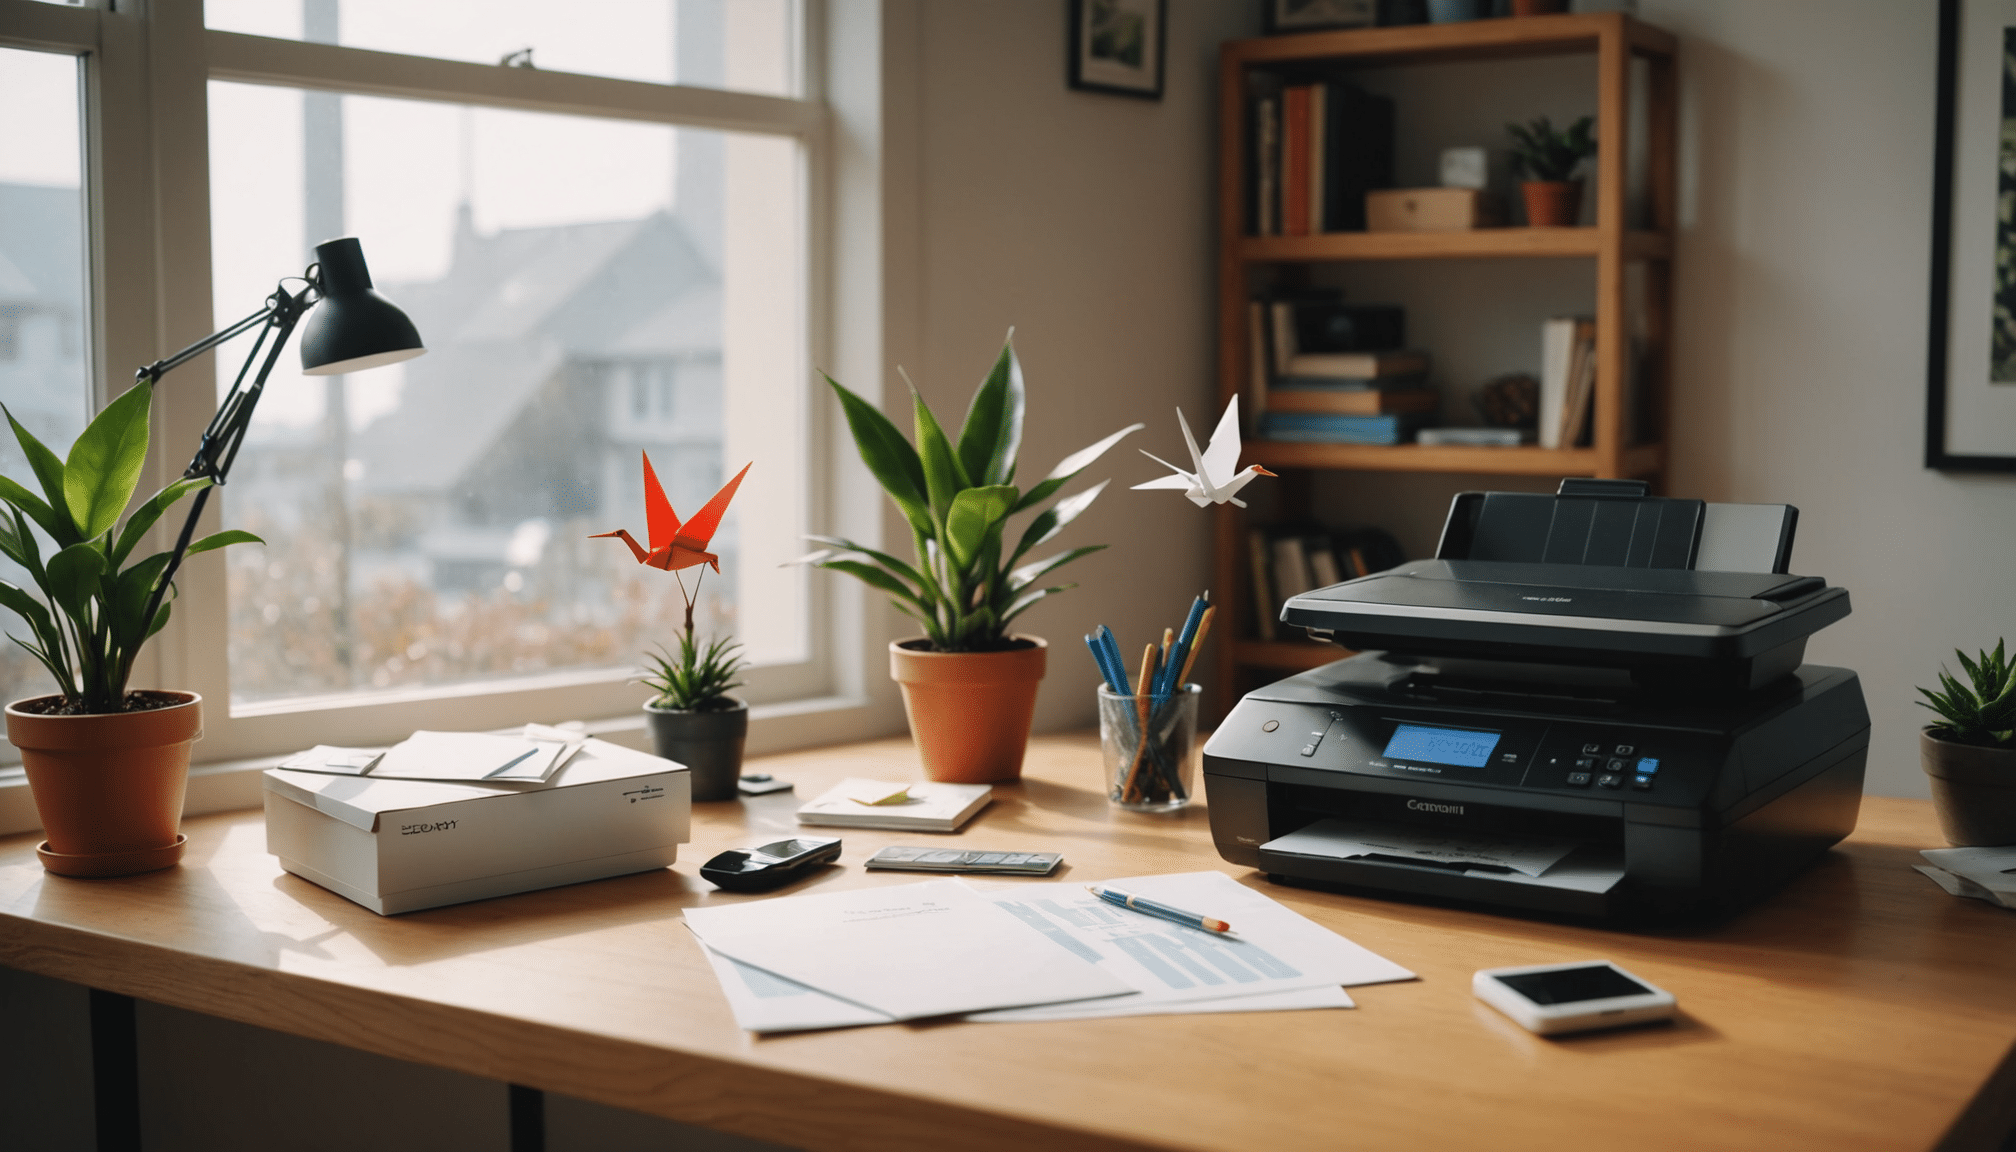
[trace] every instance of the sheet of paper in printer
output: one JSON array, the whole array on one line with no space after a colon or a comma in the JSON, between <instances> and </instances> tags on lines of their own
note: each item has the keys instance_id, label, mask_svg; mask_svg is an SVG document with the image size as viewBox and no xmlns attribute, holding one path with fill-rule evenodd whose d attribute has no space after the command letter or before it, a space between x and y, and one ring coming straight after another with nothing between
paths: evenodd
<instances>
[{"instance_id":1,"label":"sheet of paper in printer","mask_svg":"<svg viewBox=\"0 0 2016 1152\"><path fill-rule=\"evenodd\" d=\"M2008 847L1973 847L1923 850L1920 854L1928 863L1915 868L1953 895L1978 898L2010 908L2016 908L2016 846Z\"/></svg>"},{"instance_id":2,"label":"sheet of paper in printer","mask_svg":"<svg viewBox=\"0 0 2016 1152\"><path fill-rule=\"evenodd\" d=\"M1277 851L1342 858L1367 854L1417 859L1427 863L1509 869L1537 878L1544 875L1577 847L1573 842L1466 833L1446 833L1332 818L1318 821L1269 843L1268 847Z\"/></svg>"},{"instance_id":3,"label":"sheet of paper in printer","mask_svg":"<svg viewBox=\"0 0 2016 1152\"><path fill-rule=\"evenodd\" d=\"M519 783L548 781L586 742L585 732L529 723L517 738L487 733L416 731L413 736L389 749L377 750L320 745L282 760L278 766L294 770L385 779Z\"/></svg>"},{"instance_id":4,"label":"sheet of paper in printer","mask_svg":"<svg viewBox=\"0 0 2016 1152\"><path fill-rule=\"evenodd\" d=\"M1127 984L1127 994L1079 1001L968 1012L967 1019L995 1022L1156 1014L1182 1014L1352 1007L1342 986L1411 979L1414 974L1214 871L1116 881L1133 891L1181 906L1206 908L1236 924L1235 934L1223 937L1104 904L1076 883L996 885L972 890L1008 915L1028 940L1038 940L1088 970L1105 971ZM836 996L811 965L796 970L797 980L706 948L739 1025L751 1031L772 1032L888 1023L900 1017ZM712 942L704 927L695 925L688 920L705 945Z\"/></svg>"}]
</instances>

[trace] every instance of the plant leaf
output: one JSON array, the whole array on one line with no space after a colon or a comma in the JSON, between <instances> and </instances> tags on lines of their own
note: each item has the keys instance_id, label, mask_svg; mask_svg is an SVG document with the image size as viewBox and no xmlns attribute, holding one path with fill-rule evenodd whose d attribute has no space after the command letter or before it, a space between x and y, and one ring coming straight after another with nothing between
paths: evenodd
<instances>
[{"instance_id":1,"label":"plant leaf","mask_svg":"<svg viewBox=\"0 0 2016 1152\"><path fill-rule=\"evenodd\" d=\"M148 449L152 385L142 381L104 407L76 439L63 466L62 490L72 521L83 539L93 539L111 530L133 496Z\"/></svg>"},{"instance_id":2,"label":"plant leaf","mask_svg":"<svg viewBox=\"0 0 2016 1152\"><path fill-rule=\"evenodd\" d=\"M860 561L843 559L831 559L820 562L815 566L847 573L878 589L909 600L928 610L928 606L915 593L894 576L880 568Z\"/></svg>"},{"instance_id":3,"label":"plant leaf","mask_svg":"<svg viewBox=\"0 0 2016 1152\"><path fill-rule=\"evenodd\" d=\"M935 534L926 494L923 467L915 449L880 411L826 375L826 380L836 393L861 458L916 531L927 536Z\"/></svg>"},{"instance_id":4,"label":"plant leaf","mask_svg":"<svg viewBox=\"0 0 2016 1152\"><path fill-rule=\"evenodd\" d=\"M1109 480L1059 501L1030 522L1008 563L1013 566L1030 550L1048 541L1087 509L1111 482Z\"/></svg>"},{"instance_id":5,"label":"plant leaf","mask_svg":"<svg viewBox=\"0 0 2016 1152\"><path fill-rule=\"evenodd\" d=\"M920 394L912 388L913 414L915 438L922 465L930 508L935 518L946 518L956 495L973 486L951 444Z\"/></svg>"},{"instance_id":6,"label":"plant leaf","mask_svg":"<svg viewBox=\"0 0 2016 1152\"><path fill-rule=\"evenodd\" d=\"M116 569L122 564L138 542L167 509L186 495L209 486L214 482L206 477L179 479L160 490L135 510L119 533L109 559L111 566Z\"/></svg>"},{"instance_id":7,"label":"plant leaf","mask_svg":"<svg viewBox=\"0 0 2016 1152\"><path fill-rule=\"evenodd\" d=\"M173 553L163 551L148 557L117 575L106 599L110 613L115 647L135 650L144 634L143 619L147 601Z\"/></svg>"},{"instance_id":8,"label":"plant leaf","mask_svg":"<svg viewBox=\"0 0 2016 1152\"><path fill-rule=\"evenodd\" d=\"M1105 549L1107 544L1081 546L1016 569L1006 583L1009 591L1018 592L1046 573L1084 556Z\"/></svg>"},{"instance_id":9,"label":"plant leaf","mask_svg":"<svg viewBox=\"0 0 2016 1152\"><path fill-rule=\"evenodd\" d=\"M958 447L959 458L972 484L999 485L1012 482L1022 431L1026 401L1023 375L1010 339L1003 348L989 374L974 394L963 424Z\"/></svg>"},{"instance_id":10,"label":"plant leaf","mask_svg":"<svg viewBox=\"0 0 2016 1152\"><path fill-rule=\"evenodd\" d=\"M74 531L66 514L59 520L53 509L43 500L12 479L0 475L0 498L32 519L61 546L75 542Z\"/></svg>"},{"instance_id":11,"label":"plant leaf","mask_svg":"<svg viewBox=\"0 0 2016 1152\"><path fill-rule=\"evenodd\" d=\"M1021 498L1014 511L1022 511L1046 499L1121 440L1134 431L1144 428L1145 424L1137 422L1110 435L1099 441L1068 456L1058 463L1046 477Z\"/></svg>"},{"instance_id":12,"label":"plant leaf","mask_svg":"<svg viewBox=\"0 0 2016 1152\"><path fill-rule=\"evenodd\" d=\"M1016 490L1008 484L969 488L956 494L946 519L946 540L948 553L954 564L963 569L969 568L980 556L990 533L998 534L1002 523L1010 513L1017 496Z\"/></svg>"},{"instance_id":13,"label":"plant leaf","mask_svg":"<svg viewBox=\"0 0 2016 1152\"><path fill-rule=\"evenodd\" d=\"M11 411L0 405L0 411L4 411L18 442L37 477L48 503L35 502L23 487L10 480L2 491L9 500L37 519L60 547L78 542L65 499L64 465L61 460L13 417ZM46 518L36 515L38 509L46 511Z\"/></svg>"},{"instance_id":14,"label":"plant leaf","mask_svg":"<svg viewBox=\"0 0 2016 1152\"><path fill-rule=\"evenodd\" d=\"M846 551L865 555L886 569L911 582L921 589L935 589L935 585L922 573L908 563L893 555L863 546L845 538L820 535L811 535L806 538Z\"/></svg>"},{"instance_id":15,"label":"plant leaf","mask_svg":"<svg viewBox=\"0 0 2016 1152\"><path fill-rule=\"evenodd\" d=\"M105 556L91 542L81 542L65 548L50 558L46 566L49 593L52 600L82 628L89 616L88 602L99 590L100 578L105 569Z\"/></svg>"},{"instance_id":16,"label":"plant leaf","mask_svg":"<svg viewBox=\"0 0 2016 1152\"><path fill-rule=\"evenodd\" d=\"M186 555L193 555L239 543L266 543L263 539L256 535L244 530L231 529L218 532L200 539L192 543L187 550Z\"/></svg>"},{"instance_id":17,"label":"plant leaf","mask_svg":"<svg viewBox=\"0 0 2016 1152\"><path fill-rule=\"evenodd\" d=\"M1025 593L1017 598L1001 615L1001 621L1004 626L1038 602L1052 595L1077 587L1076 583L1049 587Z\"/></svg>"}]
</instances>

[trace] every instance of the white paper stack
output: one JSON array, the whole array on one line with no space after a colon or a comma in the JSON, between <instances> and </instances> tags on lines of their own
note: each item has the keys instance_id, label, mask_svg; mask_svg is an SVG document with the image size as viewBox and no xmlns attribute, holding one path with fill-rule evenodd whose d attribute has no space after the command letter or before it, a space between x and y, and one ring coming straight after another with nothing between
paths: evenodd
<instances>
[{"instance_id":1,"label":"white paper stack","mask_svg":"<svg viewBox=\"0 0 2016 1152\"><path fill-rule=\"evenodd\" d=\"M922 782L906 785L850 777L797 810L797 821L803 825L852 827L906 831L954 832L991 800L990 785Z\"/></svg>"},{"instance_id":2,"label":"white paper stack","mask_svg":"<svg viewBox=\"0 0 2016 1152\"><path fill-rule=\"evenodd\" d=\"M1103 903L1078 883L1016 884L981 890L955 880L688 910L686 922L704 944L739 1024L757 1033L839 1027L952 1015L993 1022L1075 1019L1103 1016L1352 1007L1342 986L1413 978L1413 974L1215 871L1115 881L1135 893L1228 920L1236 932L1220 936Z\"/></svg>"},{"instance_id":3,"label":"white paper stack","mask_svg":"<svg viewBox=\"0 0 2016 1152\"><path fill-rule=\"evenodd\" d=\"M487 733L419 731L385 751L320 745L289 757L277 766L283 769L373 778L460 782L545 783L582 748L587 738L584 732L528 723L518 737Z\"/></svg>"},{"instance_id":4,"label":"white paper stack","mask_svg":"<svg viewBox=\"0 0 2016 1152\"><path fill-rule=\"evenodd\" d=\"M1930 863L1913 866L1953 895L1980 899L2008 908L2016 908L2016 846L1935 849L1922 851L1921 856Z\"/></svg>"}]
</instances>

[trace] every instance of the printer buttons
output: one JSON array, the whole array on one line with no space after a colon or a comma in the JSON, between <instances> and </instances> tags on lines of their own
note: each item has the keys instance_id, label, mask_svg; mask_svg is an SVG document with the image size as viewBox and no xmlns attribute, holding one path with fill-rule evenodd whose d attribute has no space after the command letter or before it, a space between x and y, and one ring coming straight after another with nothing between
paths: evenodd
<instances>
[{"instance_id":1,"label":"printer buttons","mask_svg":"<svg viewBox=\"0 0 2016 1152\"><path fill-rule=\"evenodd\" d=\"M1588 743L1583 745L1581 751L1584 756L1600 756L1603 752L1603 746L1599 743Z\"/></svg>"},{"instance_id":2,"label":"printer buttons","mask_svg":"<svg viewBox=\"0 0 2016 1152\"><path fill-rule=\"evenodd\" d=\"M1273 732L1277 730L1279 726L1279 721L1270 719L1262 725L1263 732Z\"/></svg>"},{"instance_id":3,"label":"printer buttons","mask_svg":"<svg viewBox=\"0 0 2016 1152\"><path fill-rule=\"evenodd\" d=\"M1587 772L1572 772L1566 778L1566 782L1569 786L1582 787L1589 786L1591 779L1591 774Z\"/></svg>"},{"instance_id":4,"label":"printer buttons","mask_svg":"<svg viewBox=\"0 0 2016 1152\"><path fill-rule=\"evenodd\" d=\"M1623 778L1620 774L1606 773L1597 778L1596 782L1599 786L1607 788L1619 788L1622 784Z\"/></svg>"},{"instance_id":5,"label":"printer buttons","mask_svg":"<svg viewBox=\"0 0 2016 1152\"><path fill-rule=\"evenodd\" d=\"M1500 757L1501 762L1509 764L1517 764L1519 755L1515 752L1502 753Z\"/></svg>"},{"instance_id":6,"label":"printer buttons","mask_svg":"<svg viewBox=\"0 0 2016 1152\"><path fill-rule=\"evenodd\" d=\"M1302 746L1300 750L1300 755L1306 757L1312 757L1315 753L1317 749L1317 745L1313 743Z\"/></svg>"},{"instance_id":7,"label":"printer buttons","mask_svg":"<svg viewBox=\"0 0 2016 1152\"><path fill-rule=\"evenodd\" d=\"M1642 776L1656 775L1660 762L1657 758L1642 757L1637 761L1636 772Z\"/></svg>"},{"instance_id":8,"label":"printer buttons","mask_svg":"<svg viewBox=\"0 0 2016 1152\"><path fill-rule=\"evenodd\" d=\"M1630 762L1622 757L1611 757L1605 765L1606 772L1615 773L1626 773L1630 771Z\"/></svg>"},{"instance_id":9,"label":"printer buttons","mask_svg":"<svg viewBox=\"0 0 2016 1152\"><path fill-rule=\"evenodd\" d=\"M1651 790L1653 783L1653 777L1642 775L1634 776L1632 785L1634 789L1644 791Z\"/></svg>"},{"instance_id":10,"label":"printer buttons","mask_svg":"<svg viewBox=\"0 0 2016 1152\"><path fill-rule=\"evenodd\" d=\"M1615 746L1614 751L1614 755L1621 757L1629 757L1635 753L1635 746L1627 744L1620 744Z\"/></svg>"},{"instance_id":11,"label":"printer buttons","mask_svg":"<svg viewBox=\"0 0 2016 1152\"><path fill-rule=\"evenodd\" d=\"M1579 758L1575 762L1575 768L1580 771L1589 771L1593 772L1598 766L1597 760L1592 757Z\"/></svg>"}]
</instances>

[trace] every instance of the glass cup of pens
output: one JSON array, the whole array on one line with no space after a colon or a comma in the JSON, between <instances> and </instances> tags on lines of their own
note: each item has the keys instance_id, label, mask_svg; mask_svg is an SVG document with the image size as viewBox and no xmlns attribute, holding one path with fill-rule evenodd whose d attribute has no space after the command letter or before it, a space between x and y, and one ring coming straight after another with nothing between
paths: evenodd
<instances>
[{"instance_id":1,"label":"glass cup of pens","mask_svg":"<svg viewBox=\"0 0 2016 1152\"><path fill-rule=\"evenodd\" d=\"M1111 801L1121 807L1142 812L1166 812L1178 809L1189 803L1200 750L1197 739L1197 722L1201 689L1194 683L1177 686L1163 696L1115 695L1105 683L1098 688L1101 742Z\"/></svg>"}]
</instances>

